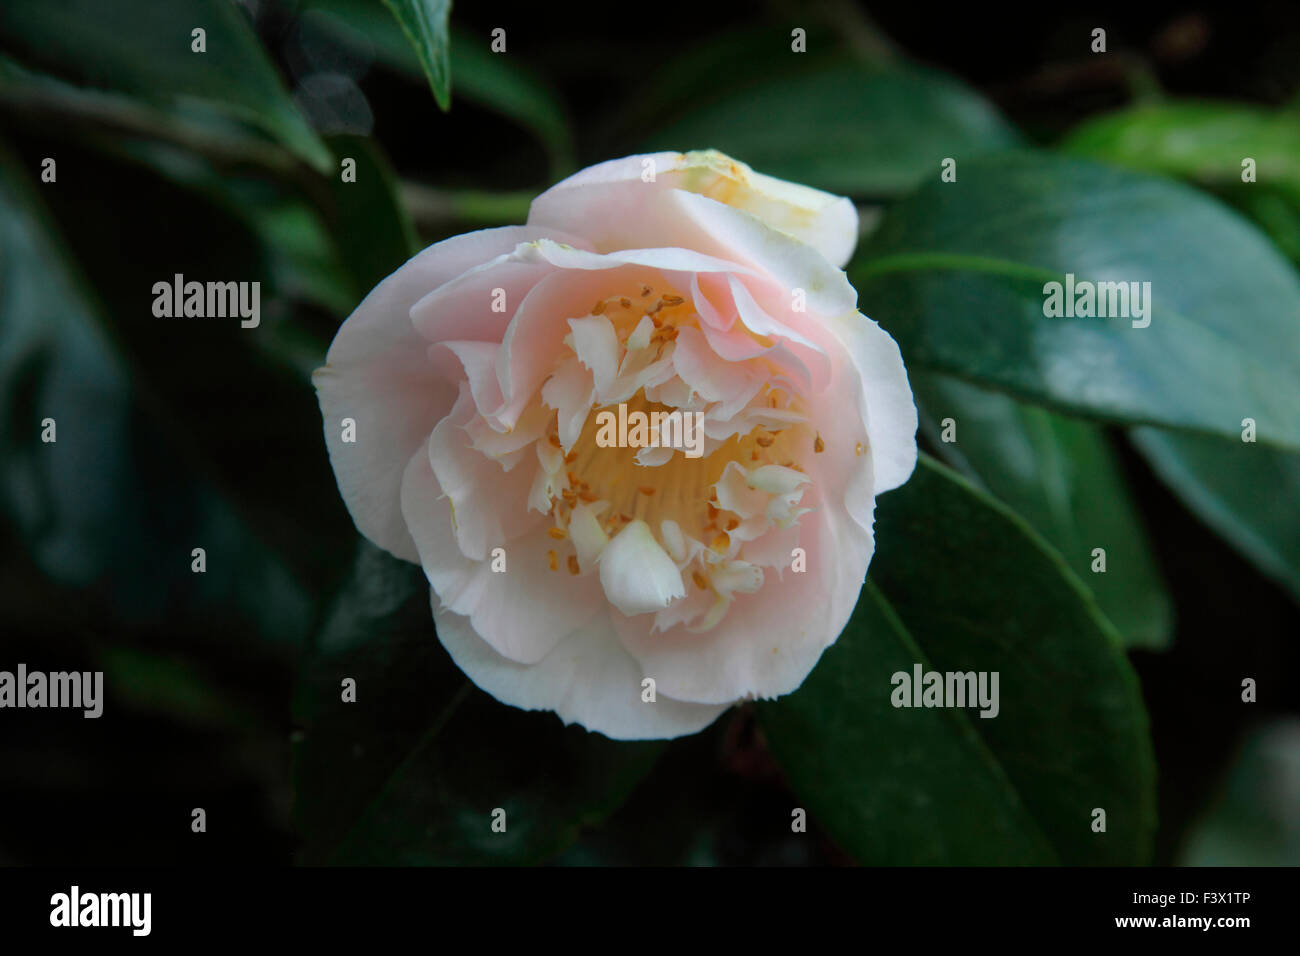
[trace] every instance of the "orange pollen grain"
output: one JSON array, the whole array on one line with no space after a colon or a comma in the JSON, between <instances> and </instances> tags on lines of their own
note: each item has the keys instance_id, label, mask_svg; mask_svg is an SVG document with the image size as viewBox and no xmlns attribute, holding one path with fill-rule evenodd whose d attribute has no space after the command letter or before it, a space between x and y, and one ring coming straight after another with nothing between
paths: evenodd
<instances>
[{"instance_id":1,"label":"orange pollen grain","mask_svg":"<svg viewBox=\"0 0 1300 956\"><path fill-rule=\"evenodd\" d=\"M569 555L567 561L568 571L573 575L577 576L580 572L578 560L576 555Z\"/></svg>"},{"instance_id":2,"label":"orange pollen grain","mask_svg":"<svg viewBox=\"0 0 1300 956\"><path fill-rule=\"evenodd\" d=\"M555 550L548 550L547 555L548 564L551 571L555 571L558 570L558 556Z\"/></svg>"},{"instance_id":3,"label":"orange pollen grain","mask_svg":"<svg viewBox=\"0 0 1300 956\"><path fill-rule=\"evenodd\" d=\"M559 540L563 540L568 537L567 533L564 529L557 527L552 527L548 529L548 535L554 539Z\"/></svg>"},{"instance_id":4,"label":"orange pollen grain","mask_svg":"<svg viewBox=\"0 0 1300 956\"><path fill-rule=\"evenodd\" d=\"M825 444L819 433L815 436L814 447L814 453L822 453L825 449Z\"/></svg>"},{"instance_id":5,"label":"orange pollen grain","mask_svg":"<svg viewBox=\"0 0 1300 956\"><path fill-rule=\"evenodd\" d=\"M693 581L698 588L702 590L707 590L709 586L707 578L698 570L692 571L692 577Z\"/></svg>"}]
</instances>

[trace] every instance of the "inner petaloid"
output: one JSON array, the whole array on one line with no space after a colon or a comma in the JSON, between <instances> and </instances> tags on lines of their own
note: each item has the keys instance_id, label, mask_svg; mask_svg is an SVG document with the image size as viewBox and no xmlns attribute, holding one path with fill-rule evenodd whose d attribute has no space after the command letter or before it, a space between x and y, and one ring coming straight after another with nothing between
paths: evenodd
<instances>
[{"instance_id":1,"label":"inner petaloid","mask_svg":"<svg viewBox=\"0 0 1300 956\"><path fill-rule=\"evenodd\" d=\"M547 565L555 574L599 574L609 600L626 613L654 613L656 630L682 624L694 631L709 631L723 619L736 596L759 590L766 569L788 567L811 482L807 458L824 450L824 442L807 416L807 403L790 381L763 356L728 364L712 351L692 300L673 289L646 283L595 302L587 316L570 319L563 355L517 426L535 428L536 473L529 496L529 508L549 515ZM681 447L682 430L699 440L694 450ZM768 340L743 331L762 346ZM476 446L490 454L489 441Z\"/></svg>"}]
</instances>

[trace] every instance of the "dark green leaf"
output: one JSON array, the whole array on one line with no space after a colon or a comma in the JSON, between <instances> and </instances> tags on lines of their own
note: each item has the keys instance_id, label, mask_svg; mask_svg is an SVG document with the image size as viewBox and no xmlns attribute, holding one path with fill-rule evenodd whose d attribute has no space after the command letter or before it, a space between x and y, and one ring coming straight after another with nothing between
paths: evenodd
<instances>
[{"instance_id":1,"label":"dark green leaf","mask_svg":"<svg viewBox=\"0 0 1300 956\"><path fill-rule=\"evenodd\" d=\"M451 8L451 0L383 0L384 4L393 14L414 49L440 108L445 111L450 108L451 73L449 62L449 29L448 24Z\"/></svg>"},{"instance_id":2,"label":"dark green leaf","mask_svg":"<svg viewBox=\"0 0 1300 956\"><path fill-rule=\"evenodd\" d=\"M1158 473L1192 511L1268 575L1277 580L1300 600L1300 454L1281 451L1256 443L1188 435L1146 428L1133 430L1133 441Z\"/></svg>"},{"instance_id":3,"label":"dark green leaf","mask_svg":"<svg viewBox=\"0 0 1300 956\"><path fill-rule=\"evenodd\" d=\"M792 695L761 706L761 714L772 748L811 814L859 861L867 864L1140 863L1148 857L1154 821L1154 767L1143 702L1118 637L1061 559L1021 519L941 466L923 458L912 480L877 503L877 551L854 618L802 687ZM916 667L943 672L998 672L999 713L983 719L976 709L893 707L893 675ZM1095 808L1106 810L1106 832L1092 831Z\"/></svg>"},{"instance_id":4,"label":"dark green leaf","mask_svg":"<svg viewBox=\"0 0 1300 956\"><path fill-rule=\"evenodd\" d=\"M383 152L368 138L354 136L333 136L327 141L340 161L352 160L355 165L353 178L345 181L341 170L331 177L334 206L332 210L332 229L341 257L352 276L357 302L418 250L419 246L411 220L400 199L397 180Z\"/></svg>"},{"instance_id":5,"label":"dark green leaf","mask_svg":"<svg viewBox=\"0 0 1300 956\"><path fill-rule=\"evenodd\" d=\"M564 727L554 714L525 712L502 705L470 684L442 649L434 630L428 585L420 569L363 544L351 581L339 596L296 693L294 715L301 729L294 746L295 816L304 842L303 861L363 864L519 864L545 861L569 845L583 825L595 823L613 811L657 758L659 743L618 743L576 727ZM356 680L356 702L342 702L342 681ZM492 812L506 810L506 832L492 831Z\"/></svg>"},{"instance_id":6,"label":"dark green leaf","mask_svg":"<svg viewBox=\"0 0 1300 956\"><path fill-rule=\"evenodd\" d=\"M1243 416L1257 420L1260 441L1300 449L1300 284L1295 271L1255 228L1217 201L1187 186L1088 162L1026 152L959 163L957 182L929 184L891 210L850 270L863 308L895 335L909 364L944 372L1075 414L1129 423L1162 425L1235 436ZM1087 282L1150 282L1149 327L1133 327L1138 318L1046 317L1046 282L1065 282L1067 273Z\"/></svg>"},{"instance_id":7,"label":"dark green leaf","mask_svg":"<svg viewBox=\"0 0 1300 956\"><path fill-rule=\"evenodd\" d=\"M682 150L716 148L746 163L760 172L844 194L886 197L899 194L928 179L939 180L942 160L953 156L961 161L977 154L1014 145L1019 138L988 103L956 81L938 72L915 67L881 72L856 64L839 63L800 75L775 79L734 92L687 114L655 132L644 147Z\"/></svg>"},{"instance_id":8,"label":"dark green leaf","mask_svg":"<svg viewBox=\"0 0 1300 956\"><path fill-rule=\"evenodd\" d=\"M253 125L277 139L317 169L327 171L330 154L297 109L240 9L225 0L120 0L111 4L93 0L12 0L0 6L0 39L8 52L26 66L47 70L86 86L118 91L184 115L209 110ZM193 50L192 30L205 30L205 53Z\"/></svg>"},{"instance_id":9,"label":"dark green leaf","mask_svg":"<svg viewBox=\"0 0 1300 956\"><path fill-rule=\"evenodd\" d=\"M1099 606L1131 646L1159 647L1168 640L1172 612L1136 509L1105 435L1100 427L975 387L946 376L913 370L909 377L922 414L922 428L947 461L1009 505L1061 552L1067 563L1098 599ZM1106 550L1106 572L1092 572L1094 547ZM952 418L955 442L942 441L944 419Z\"/></svg>"}]
</instances>

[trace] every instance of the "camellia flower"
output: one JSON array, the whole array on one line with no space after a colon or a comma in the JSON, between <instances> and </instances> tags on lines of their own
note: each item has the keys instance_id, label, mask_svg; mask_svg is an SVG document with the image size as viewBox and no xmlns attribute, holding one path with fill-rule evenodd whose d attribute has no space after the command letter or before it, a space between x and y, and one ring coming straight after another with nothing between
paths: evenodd
<instances>
[{"instance_id":1,"label":"camellia flower","mask_svg":"<svg viewBox=\"0 0 1300 956\"><path fill-rule=\"evenodd\" d=\"M672 737L702 729L735 701L793 692L847 624L872 557L874 496L904 483L915 465L916 410L897 346L884 330L856 311L856 294L842 270L857 240L857 213L849 200L762 175L716 152L651 154L606 162L577 173L534 199L526 226L481 230L429 246L378 285L341 327L316 378L329 452L342 495L360 532L396 556L421 563L431 585L437 634L456 663L478 686L514 707L546 710L615 739ZM354 420L354 440L345 442L342 421Z\"/></svg>"}]
</instances>

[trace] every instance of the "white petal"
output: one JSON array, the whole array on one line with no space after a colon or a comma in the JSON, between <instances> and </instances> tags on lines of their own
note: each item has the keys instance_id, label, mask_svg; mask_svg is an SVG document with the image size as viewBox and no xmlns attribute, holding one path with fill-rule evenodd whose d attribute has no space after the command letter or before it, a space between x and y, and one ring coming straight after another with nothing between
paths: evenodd
<instances>
[{"instance_id":1,"label":"white petal","mask_svg":"<svg viewBox=\"0 0 1300 956\"><path fill-rule=\"evenodd\" d=\"M618 338L609 319L603 316L594 316L586 318L569 320L574 349L580 362L593 373L597 395L604 396L617 373L619 354Z\"/></svg>"},{"instance_id":2,"label":"white petal","mask_svg":"<svg viewBox=\"0 0 1300 956\"><path fill-rule=\"evenodd\" d=\"M811 480L806 474L781 465L765 465L749 471L746 480L750 487L775 495L786 495Z\"/></svg>"},{"instance_id":3,"label":"white petal","mask_svg":"<svg viewBox=\"0 0 1300 956\"><path fill-rule=\"evenodd\" d=\"M592 568L610 539L597 520L597 516L604 507L604 502L599 502L594 505L583 502L574 507L569 522L568 530L576 551L580 569L585 572Z\"/></svg>"},{"instance_id":4,"label":"white petal","mask_svg":"<svg viewBox=\"0 0 1300 956\"><path fill-rule=\"evenodd\" d=\"M659 611L675 599L685 595L680 573L671 557L656 540L645 521L635 520L626 525L606 546L600 558L600 579L608 600L624 614L629 616Z\"/></svg>"}]
</instances>

